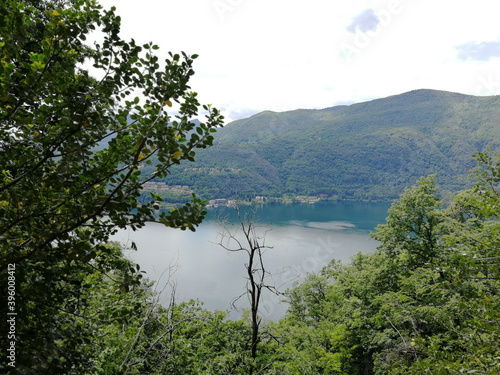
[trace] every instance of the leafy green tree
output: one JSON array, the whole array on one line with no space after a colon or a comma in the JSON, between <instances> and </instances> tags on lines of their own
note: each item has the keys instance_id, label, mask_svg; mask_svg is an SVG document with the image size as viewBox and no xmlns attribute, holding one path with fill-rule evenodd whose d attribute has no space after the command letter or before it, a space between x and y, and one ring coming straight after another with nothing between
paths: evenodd
<instances>
[{"instance_id":1,"label":"leafy green tree","mask_svg":"<svg viewBox=\"0 0 500 375\"><path fill-rule=\"evenodd\" d=\"M476 188L460 192L446 210L445 233L442 240L446 248L446 258L438 265L442 283L435 285L433 294L445 295L440 311L436 312L446 330L440 335L431 335L420 337L417 346L424 355L422 359L411 366L411 373L416 373L424 367L437 371L455 373L496 373L500 371L499 353L500 329L498 312L500 307L500 266L499 207L500 159L493 154L479 153L475 157L479 165L472 176L476 179Z\"/></svg>"},{"instance_id":2,"label":"leafy green tree","mask_svg":"<svg viewBox=\"0 0 500 375\"><path fill-rule=\"evenodd\" d=\"M108 274L120 259L119 254L106 244L117 228L139 228L148 221L159 220L168 226L194 230L205 214L203 201L195 197L180 208L155 218L158 196L146 203L140 203L141 188L146 181L167 176L171 167L183 161L193 161L196 149L211 146L213 134L223 119L218 110L206 105L201 106L188 84L194 72L192 66L196 55L172 54L162 63L154 53L159 47L151 43L141 45L120 39L120 17L91 0L65 0L25 1L5 0L0 5L0 269L2 286L7 284L7 265L16 265L16 361L27 372L67 373L86 356L80 349L87 337L74 322L75 310L71 303L76 303L84 281L93 270ZM137 281L137 269L131 265L121 284L122 293ZM146 178L141 173L141 167L152 163L154 157L154 172ZM200 123L190 122L203 108L207 121ZM169 115L165 109L174 105L179 107L177 115ZM100 39L92 44L86 41L92 37Z\"/></svg>"},{"instance_id":3,"label":"leafy green tree","mask_svg":"<svg viewBox=\"0 0 500 375\"><path fill-rule=\"evenodd\" d=\"M475 189L460 192L445 210L435 211L433 201L426 198L426 212L430 213L418 228L425 228L424 234L429 233L427 242L416 242L423 249L436 249L423 253L432 255L425 260L418 251L418 258L407 257L403 251L394 255L404 261L410 259L412 267L407 269L407 275L401 274L398 288L377 297L381 305L380 313L388 319L397 335L393 344L375 355L375 368L379 374L421 373L425 372L453 374L468 373L494 373L498 371L499 334L498 315L499 302L498 295L499 286L498 261L498 161L488 154L478 154L476 158L480 165L474 176L478 182ZM382 251L394 248L390 237L378 237L385 241L381 247ZM413 189L416 198L421 194L418 189ZM409 243L401 237L401 245ZM411 241L408 249L415 249ZM417 239L414 234L409 241ZM429 222L438 223L431 226Z\"/></svg>"},{"instance_id":4,"label":"leafy green tree","mask_svg":"<svg viewBox=\"0 0 500 375\"><path fill-rule=\"evenodd\" d=\"M392 256L403 257L407 259L406 264L410 269L422 265L436 257L439 252L439 245L440 225L443 220L439 209L441 205L440 199L436 196L437 190L435 183L435 176L422 177L412 189L406 189L397 202L393 203L388 212L387 223L377 226L376 232L371 236L382 243L380 250Z\"/></svg>"},{"instance_id":5,"label":"leafy green tree","mask_svg":"<svg viewBox=\"0 0 500 375\"><path fill-rule=\"evenodd\" d=\"M499 238L500 158L482 153L476 156L479 166L474 175L478 185L473 189L460 192L445 209L440 209L441 201L437 196L433 176L420 179L416 186L406 190L390 209L386 224L379 226L373 236L382 243L374 254L357 254L347 266L333 262L322 270L321 274L309 276L289 293L290 309L278 327L286 349L311 365L305 373L340 374L432 374L495 373L500 372L500 329L498 312L500 307Z\"/></svg>"},{"instance_id":6,"label":"leafy green tree","mask_svg":"<svg viewBox=\"0 0 500 375\"><path fill-rule=\"evenodd\" d=\"M315 373L334 374L357 374L370 373L373 367L372 356L381 343L388 340L387 335L383 330L388 323L386 321L378 322L373 319L381 305L375 298L389 288L391 281L388 276L394 271L388 269L391 265L387 260L387 255L382 253L368 254L358 253L349 265L341 264L333 261L323 269L319 275L308 275L305 281L288 292L290 307L286 316L283 320L281 329L291 331L291 334L284 336L287 344L308 359Z\"/></svg>"},{"instance_id":7,"label":"leafy green tree","mask_svg":"<svg viewBox=\"0 0 500 375\"><path fill-rule=\"evenodd\" d=\"M329 281L327 277L323 275L309 274L302 282L287 292L287 301L289 305L288 310L288 319L304 324L307 326L311 327L323 319L325 314L323 305L326 297L326 291L329 285Z\"/></svg>"},{"instance_id":8,"label":"leafy green tree","mask_svg":"<svg viewBox=\"0 0 500 375\"><path fill-rule=\"evenodd\" d=\"M348 374L372 374L381 369L394 368L407 365L415 360L411 337L417 334L414 329L414 323L422 326L417 333L427 328L422 322L428 317L426 301L422 303L422 310L414 311L418 306L412 293L417 289L409 286L416 280L412 276L414 271L432 264L439 256L442 216L439 210L440 201L436 194L434 176L419 180L413 188L406 190L390 209L386 224L378 226L373 237L382 242L376 252L371 254L357 254L347 266L333 262L322 270L321 275L311 275L300 285L291 291L290 309L284 322L300 327L305 325L316 331L315 336L329 339L309 341L302 352L310 358L315 365L317 373ZM429 330L437 326L428 324Z\"/></svg>"}]
</instances>

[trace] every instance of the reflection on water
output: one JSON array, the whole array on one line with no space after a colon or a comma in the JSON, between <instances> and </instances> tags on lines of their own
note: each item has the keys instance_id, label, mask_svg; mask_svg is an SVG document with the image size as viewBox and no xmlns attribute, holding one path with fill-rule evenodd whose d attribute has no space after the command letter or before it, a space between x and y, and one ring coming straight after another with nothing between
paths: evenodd
<instances>
[{"instance_id":1,"label":"reflection on water","mask_svg":"<svg viewBox=\"0 0 500 375\"><path fill-rule=\"evenodd\" d=\"M264 258L266 267L274 276L269 282L284 291L308 273L317 272L332 259L347 262L352 255L359 251L366 252L374 251L378 244L369 238L369 233L379 223L384 223L388 206L383 204L363 203L322 202L314 205L263 206L258 211L260 235L265 235L266 245L274 247L266 251ZM129 230L120 231L113 239L125 244L135 241L139 251L127 251L127 256L139 264L150 279L157 280L162 276L160 284L168 279L166 270L175 266L175 272L171 278L177 285L177 300L199 299L204 302L204 306L209 309L230 310L232 301L246 291L245 266L247 260L244 252L227 252L219 244L224 228L218 220L221 216L227 218L232 231L238 229L230 224L236 220L234 210L225 209L211 212L206 221L194 232L185 232L165 227L161 224L151 223L136 232ZM287 305L280 303L281 298L268 294L264 298L262 315L265 319L276 320L284 314ZM238 306L243 307L249 306L244 296L238 301ZM240 313L233 311L230 317L238 318Z\"/></svg>"},{"instance_id":2,"label":"reflection on water","mask_svg":"<svg viewBox=\"0 0 500 375\"><path fill-rule=\"evenodd\" d=\"M312 222L306 223L306 227L319 229L326 230L330 230L334 231L343 230L349 228L355 228L355 224L347 222L331 221L333 222Z\"/></svg>"}]
</instances>

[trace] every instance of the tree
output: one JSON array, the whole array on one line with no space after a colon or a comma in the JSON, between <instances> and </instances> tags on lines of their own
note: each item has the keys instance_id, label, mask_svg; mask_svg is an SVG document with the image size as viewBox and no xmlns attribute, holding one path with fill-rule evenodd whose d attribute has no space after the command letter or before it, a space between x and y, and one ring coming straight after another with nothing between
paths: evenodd
<instances>
[{"instance_id":1,"label":"tree","mask_svg":"<svg viewBox=\"0 0 500 375\"><path fill-rule=\"evenodd\" d=\"M151 43L140 45L133 40L126 42L119 37L120 17L115 14L115 8L107 10L93 0L67 0L25 1L5 0L0 5L0 268L2 285L6 285L8 265L15 266L17 362L30 372L43 365L52 373L69 371L83 354L78 350L82 335L69 325L73 312L67 302L77 299L83 281L91 271L109 272L120 257L106 245L111 234L127 226L137 229L149 221L158 220L168 226L194 230L205 214L203 202L197 198L179 208L155 217L159 196L153 194L148 203L139 203L141 188L148 180L165 177L171 168L183 161L193 161L196 149L211 146L216 127L222 125L223 118L219 111L207 105L201 106L188 84L194 72L192 66L196 55L172 54L162 64L154 53L159 47ZM137 269L132 266L122 286L123 292L137 280ZM154 164L154 173L148 176L141 175L141 165ZM207 120L197 125L190 121L203 109ZM169 115L165 109L175 104L179 107L177 115ZM97 35L103 36L92 44L86 40ZM69 320L65 326L58 320L62 315ZM64 343L66 356L62 357L60 343Z\"/></svg>"},{"instance_id":2,"label":"tree","mask_svg":"<svg viewBox=\"0 0 500 375\"><path fill-rule=\"evenodd\" d=\"M434 260L439 258L442 214L438 209L440 202L437 196L433 177L419 179L415 186L405 190L400 199L391 206L386 224L378 226L373 236L382 243L373 254L356 254L348 265L333 262L322 270L320 275L310 275L305 281L290 292L290 308L284 322L297 327L309 326L314 333L304 334L299 346L315 365L318 373L329 373L361 374L385 373L393 367L397 371L415 360L416 349L410 344L417 325L418 333L427 333L438 325L426 324L429 298L422 298L423 293L432 293L432 286L418 286L412 273L421 268L434 265ZM418 279L422 283L430 279L426 274ZM434 302L443 303L437 294ZM431 268L434 274L438 272ZM415 296L418 289L420 294Z\"/></svg>"},{"instance_id":3,"label":"tree","mask_svg":"<svg viewBox=\"0 0 500 375\"><path fill-rule=\"evenodd\" d=\"M475 156L480 165L475 174L477 184L475 188L458 193L446 209L439 209L442 201L437 197L433 177L423 178L413 187L406 190L390 209L386 224L378 227L373 237L383 242L373 254L357 254L348 265L332 263L323 269L319 275L310 275L290 292L290 309L278 328L282 335L285 349L310 365L303 373L342 374L431 374L496 373L500 372L500 326L498 322L500 279L499 269L500 229L499 218L500 158L482 153Z\"/></svg>"},{"instance_id":4,"label":"tree","mask_svg":"<svg viewBox=\"0 0 500 375\"><path fill-rule=\"evenodd\" d=\"M276 294L280 294L276 287L266 283L266 277L272 275L266 269L264 264L263 255L266 249L273 248L265 245L265 236L262 236L257 233L255 221L248 213L242 218L239 207L235 207L238 217L239 225L239 229L243 235L243 240L238 237L238 232L231 232L229 228L225 225L225 230L219 243L226 251L233 252L244 252L248 255L245 265L247 276L247 291L237 298L238 299L247 294L250 305L250 318L251 328L250 353L252 361L249 366L248 373L252 374L257 370L256 361L258 357L258 346L262 339L261 325L262 319L259 315L260 304L262 300L262 291L268 290Z\"/></svg>"},{"instance_id":5,"label":"tree","mask_svg":"<svg viewBox=\"0 0 500 375\"><path fill-rule=\"evenodd\" d=\"M445 279L440 287L440 293L448 293L447 304L443 303L439 315L447 318L446 326L449 339L445 341L447 350L442 350L443 340L439 337L432 337L421 341L421 349L428 358L415 366L415 374L424 366L437 371L448 369L454 373L496 373L500 371L500 363L498 359L500 355L500 327L498 323L500 303L500 227L499 222L500 212L499 207L500 159L493 153L478 153L475 157L479 165L471 176L476 180L476 186L472 189L460 192L446 210L445 232L442 240L446 247L447 257L439 264L439 268Z\"/></svg>"},{"instance_id":6,"label":"tree","mask_svg":"<svg viewBox=\"0 0 500 375\"><path fill-rule=\"evenodd\" d=\"M440 225L443 220L439 208L441 203L436 194L435 175L419 179L414 187L405 190L398 201L392 204L388 212L387 224L377 226L376 232L371 236L381 242L381 250L392 256L406 255L406 266L411 269L424 264L438 255L439 251L438 239L440 232Z\"/></svg>"}]
</instances>

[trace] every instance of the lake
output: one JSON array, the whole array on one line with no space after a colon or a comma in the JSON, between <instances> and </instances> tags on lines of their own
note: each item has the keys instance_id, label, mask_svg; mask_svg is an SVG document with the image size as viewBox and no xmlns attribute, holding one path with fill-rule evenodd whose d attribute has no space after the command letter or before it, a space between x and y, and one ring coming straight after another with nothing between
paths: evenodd
<instances>
[{"instance_id":1,"label":"lake","mask_svg":"<svg viewBox=\"0 0 500 375\"><path fill-rule=\"evenodd\" d=\"M226 227L239 238L236 213L234 209L226 207L210 209L206 219L195 232L172 229L156 223L150 223L138 231L122 230L113 239L129 246L133 240L139 251L127 251L126 256L139 264L149 278L157 281L160 289L168 282L176 284L176 301L198 299L204 303L204 307L211 310L231 310L230 318L238 319L242 309L248 307L248 301L244 295L235 305L241 310L230 309L232 301L245 292L247 255L243 252L228 252L219 245ZM272 275L267 280L282 292L291 287L308 273L317 272L333 259L345 262L358 251L373 252L379 244L368 236L378 224L384 223L390 203L346 202L323 201L313 204L265 205L251 207L255 212L258 234L265 238L265 245L270 247L263 256L265 267ZM262 317L267 320L277 320L285 313L287 305L279 301L283 299L268 292L263 294ZM162 294L164 301L168 302L171 290L169 285ZM250 207L242 207L242 217Z\"/></svg>"}]
</instances>

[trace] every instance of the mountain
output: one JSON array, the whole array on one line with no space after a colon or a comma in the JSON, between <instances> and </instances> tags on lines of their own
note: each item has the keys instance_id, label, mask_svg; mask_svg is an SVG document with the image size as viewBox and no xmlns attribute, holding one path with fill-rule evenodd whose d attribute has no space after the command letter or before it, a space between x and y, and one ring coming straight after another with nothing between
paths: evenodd
<instances>
[{"instance_id":1,"label":"mountain","mask_svg":"<svg viewBox=\"0 0 500 375\"><path fill-rule=\"evenodd\" d=\"M179 166L164 180L168 185L187 185L206 199L239 197L297 195L323 195L340 199L392 200L400 194L405 187L413 185L419 177L436 173L438 182L444 190L454 191L464 188L465 181L461 180L475 164L472 155L487 148L498 149L500 144L500 96L478 97L433 90L416 90L407 93L347 106L337 106L320 110L298 110L278 113L266 111L245 119L234 121L216 133L214 147L198 151L195 163Z\"/></svg>"}]
</instances>

